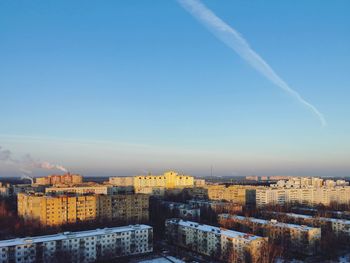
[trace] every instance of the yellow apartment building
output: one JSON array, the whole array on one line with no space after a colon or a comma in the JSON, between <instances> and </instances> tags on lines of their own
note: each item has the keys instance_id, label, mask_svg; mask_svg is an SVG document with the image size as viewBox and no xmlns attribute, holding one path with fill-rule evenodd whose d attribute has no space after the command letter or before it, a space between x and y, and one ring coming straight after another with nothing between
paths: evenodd
<instances>
[{"instance_id":1,"label":"yellow apartment building","mask_svg":"<svg viewBox=\"0 0 350 263\"><path fill-rule=\"evenodd\" d=\"M173 171L168 171L170 172L166 172L162 175L149 175L143 176L145 175L135 176L134 179L134 186L135 192L138 192L145 188L176 188L193 187L194 185L194 177L187 175L182 175L177 173Z\"/></svg>"}]
</instances>

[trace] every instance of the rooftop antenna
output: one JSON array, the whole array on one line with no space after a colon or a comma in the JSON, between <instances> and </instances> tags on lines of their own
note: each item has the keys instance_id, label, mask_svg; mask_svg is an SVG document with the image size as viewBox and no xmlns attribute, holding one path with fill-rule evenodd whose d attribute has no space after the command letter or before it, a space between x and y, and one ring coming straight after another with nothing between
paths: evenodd
<instances>
[{"instance_id":1,"label":"rooftop antenna","mask_svg":"<svg viewBox=\"0 0 350 263\"><path fill-rule=\"evenodd\" d=\"M211 164L211 178L213 175L213 166Z\"/></svg>"}]
</instances>

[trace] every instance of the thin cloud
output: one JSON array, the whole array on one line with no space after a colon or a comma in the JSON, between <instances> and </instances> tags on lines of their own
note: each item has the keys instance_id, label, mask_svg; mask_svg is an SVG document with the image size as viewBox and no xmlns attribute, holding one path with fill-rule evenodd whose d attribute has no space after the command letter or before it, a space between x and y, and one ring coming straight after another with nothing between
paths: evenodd
<instances>
[{"instance_id":1,"label":"thin cloud","mask_svg":"<svg viewBox=\"0 0 350 263\"><path fill-rule=\"evenodd\" d=\"M178 0L181 6L212 32L215 36L232 49L251 66L277 86L308 108L319 120L322 126L326 126L327 123L322 113L313 105L307 101L296 91L291 88L271 67L264 59L251 48L246 40L233 28L227 24L213 13L213 12L198 0Z\"/></svg>"}]
</instances>

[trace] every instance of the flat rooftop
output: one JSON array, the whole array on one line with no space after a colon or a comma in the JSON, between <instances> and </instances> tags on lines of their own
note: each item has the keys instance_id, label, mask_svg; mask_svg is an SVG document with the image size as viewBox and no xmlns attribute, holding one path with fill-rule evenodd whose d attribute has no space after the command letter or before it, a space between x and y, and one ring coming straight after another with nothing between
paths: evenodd
<instances>
[{"instance_id":1,"label":"flat rooftop","mask_svg":"<svg viewBox=\"0 0 350 263\"><path fill-rule=\"evenodd\" d=\"M194 229L197 229L204 232L213 233L217 235L223 235L232 238L243 239L252 241L257 239L262 238L262 237L245 233L231 230L223 229L218 227L202 224L200 224L196 222L188 221L180 219L171 219L167 221L170 222L178 224L182 226L187 227Z\"/></svg>"},{"instance_id":2,"label":"flat rooftop","mask_svg":"<svg viewBox=\"0 0 350 263\"><path fill-rule=\"evenodd\" d=\"M251 222L252 222L263 225L267 225L267 224L281 227L286 228L290 228L297 229L303 231L307 231L315 229L318 229L316 228L315 228L303 225L291 224L279 222L275 222L268 220L260 219L249 217L239 216L227 214L219 214L219 217L230 218L235 218L242 221L247 220Z\"/></svg>"},{"instance_id":3,"label":"flat rooftop","mask_svg":"<svg viewBox=\"0 0 350 263\"><path fill-rule=\"evenodd\" d=\"M19 238L7 240L0 240L0 248L3 247L22 245L45 242L56 241L70 239L82 238L109 234L127 232L137 230L143 230L150 229L153 227L146 225L129 225L131 226L126 226L110 228L98 229L85 231L73 232L65 232L52 235L39 236Z\"/></svg>"},{"instance_id":4,"label":"flat rooftop","mask_svg":"<svg viewBox=\"0 0 350 263\"><path fill-rule=\"evenodd\" d=\"M319 217L315 217L308 215L292 213L275 212L271 212L271 213L279 215L285 215L289 217L299 218L308 219L313 219L323 221L333 222L337 223L348 224L350 225L350 220L334 218Z\"/></svg>"}]
</instances>

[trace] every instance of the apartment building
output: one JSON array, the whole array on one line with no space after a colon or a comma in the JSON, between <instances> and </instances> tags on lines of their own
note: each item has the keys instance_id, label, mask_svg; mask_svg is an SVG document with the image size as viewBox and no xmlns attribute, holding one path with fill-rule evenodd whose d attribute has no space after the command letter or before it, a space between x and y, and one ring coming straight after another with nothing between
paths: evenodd
<instances>
[{"instance_id":1,"label":"apartment building","mask_svg":"<svg viewBox=\"0 0 350 263\"><path fill-rule=\"evenodd\" d=\"M9 197L11 194L11 188L9 184L3 184L1 181L0 183L0 197Z\"/></svg>"},{"instance_id":2,"label":"apartment building","mask_svg":"<svg viewBox=\"0 0 350 263\"><path fill-rule=\"evenodd\" d=\"M317 188L326 187L347 186L350 184L344 180L335 180L337 181L331 180L325 180L321 178L313 177L293 177L286 180L280 180L275 184L271 185L272 187L276 187L297 188Z\"/></svg>"},{"instance_id":3,"label":"apartment building","mask_svg":"<svg viewBox=\"0 0 350 263\"><path fill-rule=\"evenodd\" d=\"M55 196L48 196L40 194L31 194L19 193L17 198L18 210L18 215L22 217L26 220L36 220L44 225L51 226L73 223L84 221L96 220L98 215L97 199L98 195L78 196L71 196L67 195Z\"/></svg>"},{"instance_id":4,"label":"apartment building","mask_svg":"<svg viewBox=\"0 0 350 263\"><path fill-rule=\"evenodd\" d=\"M0 263L6 263L15 262L19 263L50 262L94 262L97 260L110 259L126 256L145 254L153 251L153 228L147 225L132 225L127 226L76 232L66 232L53 235L39 236L13 239L0 241Z\"/></svg>"},{"instance_id":5,"label":"apartment building","mask_svg":"<svg viewBox=\"0 0 350 263\"><path fill-rule=\"evenodd\" d=\"M350 237L350 220L323 217L313 216L301 214L291 213L275 212L265 211L264 214L269 216L276 217L284 221L293 222L297 222L298 224L302 224L316 227L320 227L324 231L328 231L330 230L338 236L342 235Z\"/></svg>"},{"instance_id":6,"label":"apartment building","mask_svg":"<svg viewBox=\"0 0 350 263\"><path fill-rule=\"evenodd\" d=\"M83 182L83 178L82 176L77 174L73 174L67 173L68 174L60 175L51 175L44 177L35 178L35 183L39 185L49 185L62 184L66 184L70 185L79 184Z\"/></svg>"},{"instance_id":7,"label":"apartment building","mask_svg":"<svg viewBox=\"0 0 350 263\"><path fill-rule=\"evenodd\" d=\"M106 194L104 195L113 194L114 192L114 188L113 186L101 185L95 185L93 186L84 186L64 187L49 187L45 189L45 193L48 194L66 194L70 193L79 194Z\"/></svg>"},{"instance_id":8,"label":"apartment building","mask_svg":"<svg viewBox=\"0 0 350 263\"><path fill-rule=\"evenodd\" d=\"M251 233L262 235L268 237L272 241L280 243L294 251L308 255L313 255L317 253L321 238L321 229L319 228L309 227L304 225L288 224L279 222L275 220L270 221L261 219L240 216L227 214L218 214L218 220L221 226L232 228L244 229Z\"/></svg>"},{"instance_id":9,"label":"apartment building","mask_svg":"<svg viewBox=\"0 0 350 263\"><path fill-rule=\"evenodd\" d=\"M134 194L130 195L115 195L109 196L111 200L112 218L113 221L120 221L130 223L147 222L149 219L149 196L144 194Z\"/></svg>"},{"instance_id":10,"label":"apartment building","mask_svg":"<svg viewBox=\"0 0 350 263\"><path fill-rule=\"evenodd\" d=\"M106 220L115 221L119 221L127 223L138 223L148 221L149 214L148 210L149 204L148 196L140 194L130 195L59 195L53 196L38 194L30 194L20 193L18 196L18 215L22 217L27 221L32 220L39 221L42 225L51 226L60 225L85 221Z\"/></svg>"},{"instance_id":11,"label":"apartment building","mask_svg":"<svg viewBox=\"0 0 350 263\"><path fill-rule=\"evenodd\" d=\"M282 205L286 203L298 203L306 205L319 205L317 204L329 205L333 202L340 204L350 204L350 186L336 186L338 187L327 188L329 187L311 188L273 188L269 187L256 189L256 204L258 207L270 204L277 204Z\"/></svg>"},{"instance_id":12,"label":"apartment building","mask_svg":"<svg viewBox=\"0 0 350 263\"><path fill-rule=\"evenodd\" d=\"M209 209L217 213L235 213L242 212L243 208L244 207L240 204L233 203L231 202L227 202L216 200L208 201L210 200L189 200L188 203L194 207L197 207L201 209L209 210Z\"/></svg>"},{"instance_id":13,"label":"apartment building","mask_svg":"<svg viewBox=\"0 0 350 263\"><path fill-rule=\"evenodd\" d=\"M116 186L120 186L124 187L133 186L134 184L134 177L110 177L109 180L109 184Z\"/></svg>"},{"instance_id":14,"label":"apartment building","mask_svg":"<svg viewBox=\"0 0 350 263\"><path fill-rule=\"evenodd\" d=\"M140 192L144 188L176 188L193 187L194 183L194 177L187 175L182 175L177 173L173 171L168 171L170 172L166 172L162 175L149 175L143 176L145 175L135 176L134 179L134 184L135 192Z\"/></svg>"},{"instance_id":15,"label":"apartment building","mask_svg":"<svg viewBox=\"0 0 350 263\"><path fill-rule=\"evenodd\" d=\"M157 209L161 209L158 211L163 211L167 213L167 215L172 215L172 217L177 217L182 219L191 220L199 220L201 212L199 208L193 205L184 203L159 200L155 200L153 201L157 203Z\"/></svg>"},{"instance_id":16,"label":"apartment building","mask_svg":"<svg viewBox=\"0 0 350 263\"><path fill-rule=\"evenodd\" d=\"M254 186L250 186L232 185L227 187L224 185L210 185L206 187L208 198L211 200L223 200L240 204L244 205L249 203L251 202L255 203L255 195L256 187Z\"/></svg>"},{"instance_id":17,"label":"apartment building","mask_svg":"<svg viewBox=\"0 0 350 263\"><path fill-rule=\"evenodd\" d=\"M261 237L224 229L208 225L205 225L194 222L181 220L182 219L168 219L166 222L166 236L169 243L186 248L209 257L223 260L227 262L257 262L266 256L265 253L266 252L267 238Z\"/></svg>"},{"instance_id":18,"label":"apartment building","mask_svg":"<svg viewBox=\"0 0 350 263\"><path fill-rule=\"evenodd\" d=\"M202 187L206 185L206 183L205 179L194 179L194 186L197 187Z\"/></svg>"}]
</instances>

